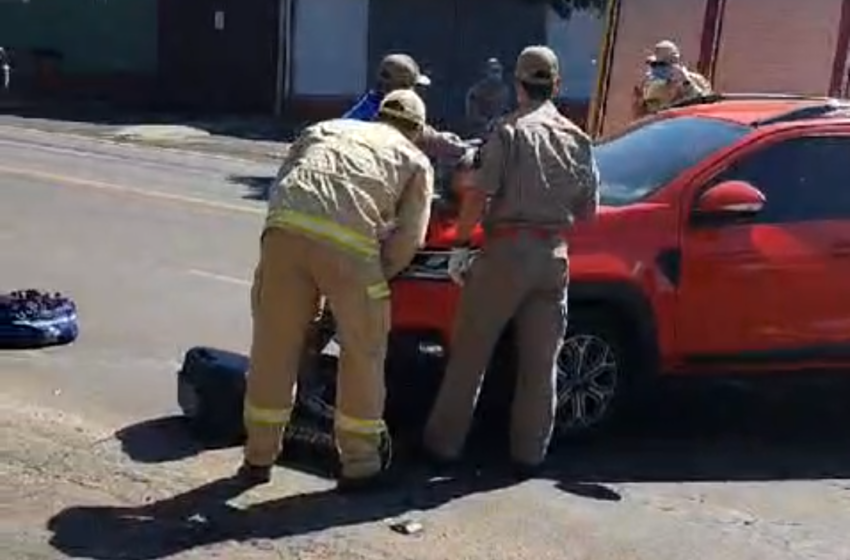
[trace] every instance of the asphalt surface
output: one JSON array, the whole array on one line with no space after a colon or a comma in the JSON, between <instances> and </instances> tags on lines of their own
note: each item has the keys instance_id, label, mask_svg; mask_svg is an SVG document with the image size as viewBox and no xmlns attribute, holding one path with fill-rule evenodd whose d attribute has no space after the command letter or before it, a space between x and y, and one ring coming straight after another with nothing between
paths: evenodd
<instances>
[{"instance_id":1,"label":"asphalt surface","mask_svg":"<svg viewBox=\"0 0 850 560\"><path fill-rule=\"evenodd\" d=\"M33 430L14 404L4 404L0 470L9 477L0 486L5 512L2 517L0 556L11 559L88 558L277 558L558 559L747 560L850 559L850 440L846 394L829 390L764 400L736 390L676 396L608 441L562 449L543 478L519 485L477 475L462 484L431 488L416 482L402 493L345 502L326 493L327 482L280 469L276 485L252 508L223 509L209 504L222 494L222 487L202 485L229 472L239 457L236 451L217 453L170 449L177 442L164 431L143 428L148 422L176 413L174 375L184 351L200 343L243 352L249 343L248 282L255 259L263 205L256 194L275 166L226 158L96 142L89 139L0 127L0 291L29 287L66 292L78 302L83 333L76 345L39 352L0 353L4 398L38 408L38 415L56 428ZM385 520L412 516L423 524L422 534L402 535L388 529ZM142 434L135 445L109 446L129 431ZM205 522L189 521L206 503ZM30 429L40 434L37 443L25 436ZM233 547L214 555L223 542Z\"/></svg>"},{"instance_id":2,"label":"asphalt surface","mask_svg":"<svg viewBox=\"0 0 850 560\"><path fill-rule=\"evenodd\" d=\"M0 358L6 377L15 387L29 386L70 407L82 403L103 412L155 417L173 410L174 372L184 351L193 344L210 344L239 351L245 350L250 330L247 315L248 279L257 254L257 240L264 203L247 199L254 191L238 181L242 178L274 174L274 166L128 146L116 146L67 137L57 141L49 134L16 130L14 135L0 134L0 253L3 257L1 289L32 287L66 292L78 302L83 333L78 345L37 354L17 353Z\"/></svg>"}]
</instances>

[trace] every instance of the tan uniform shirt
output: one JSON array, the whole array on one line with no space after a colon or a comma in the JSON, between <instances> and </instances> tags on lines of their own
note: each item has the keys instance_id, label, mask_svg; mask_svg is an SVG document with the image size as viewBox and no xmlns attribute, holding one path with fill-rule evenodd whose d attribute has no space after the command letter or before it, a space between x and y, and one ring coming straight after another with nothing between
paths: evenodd
<instances>
[{"instance_id":1,"label":"tan uniform shirt","mask_svg":"<svg viewBox=\"0 0 850 560\"><path fill-rule=\"evenodd\" d=\"M280 170L269 200L269 217L287 210L341 227L332 229L337 241L349 237L368 240L380 249L386 275L389 279L406 267L425 239L433 194L433 167L421 150L396 129L386 124L345 119L320 122L307 128L291 148ZM334 243L333 235L326 238Z\"/></svg>"},{"instance_id":2,"label":"tan uniform shirt","mask_svg":"<svg viewBox=\"0 0 850 560\"><path fill-rule=\"evenodd\" d=\"M566 229L576 220L595 215L599 199L599 181L597 168L591 150L592 143L588 135L570 120L563 116L550 101L533 107L516 111L500 122L481 150L475 185L491 197L484 221L485 230L501 225L520 226L526 225L548 229Z\"/></svg>"}]
</instances>

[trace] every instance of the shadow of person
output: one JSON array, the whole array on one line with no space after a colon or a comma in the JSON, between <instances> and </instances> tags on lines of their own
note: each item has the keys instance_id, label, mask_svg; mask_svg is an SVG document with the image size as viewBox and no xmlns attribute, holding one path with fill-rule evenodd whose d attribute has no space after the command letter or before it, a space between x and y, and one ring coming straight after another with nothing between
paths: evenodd
<instances>
[{"instance_id":1,"label":"shadow of person","mask_svg":"<svg viewBox=\"0 0 850 560\"><path fill-rule=\"evenodd\" d=\"M227 178L230 183L242 186L246 188L246 192L243 193L243 198L247 200L264 201L268 200L275 178L274 176L258 176L232 175Z\"/></svg>"},{"instance_id":2,"label":"shadow of person","mask_svg":"<svg viewBox=\"0 0 850 560\"><path fill-rule=\"evenodd\" d=\"M159 463L176 461L197 455L203 451L204 447L194 440L187 426L184 418L177 416L171 416L137 423L123 428L115 433L115 437L121 444L122 451L134 461L144 463Z\"/></svg>"},{"instance_id":3,"label":"shadow of person","mask_svg":"<svg viewBox=\"0 0 850 560\"><path fill-rule=\"evenodd\" d=\"M403 477L385 491L352 497L332 490L295 495L253 505L243 510L226 503L246 490L248 486L233 478L221 479L167 499L140 507L72 507L62 511L49 520L47 527L53 534L49 542L54 548L71 557L99 560L151 560L165 558L184 551L228 541L242 541L256 539L275 539L312 533L329 528L355 525L399 516L411 510L429 510L463 496L495 490L513 484L513 480L502 476L468 472L452 477L435 478L420 470Z\"/></svg>"},{"instance_id":4,"label":"shadow of person","mask_svg":"<svg viewBox=\"0 0 850 560\"><path fill-rule=\"evenodd\" d=\"M556 488L568 494L579 497L597 501L618 502L622 501L622 495L613 489L605 485L597 483L566 480L557 481Z\"/></svg>"}]
</instances>

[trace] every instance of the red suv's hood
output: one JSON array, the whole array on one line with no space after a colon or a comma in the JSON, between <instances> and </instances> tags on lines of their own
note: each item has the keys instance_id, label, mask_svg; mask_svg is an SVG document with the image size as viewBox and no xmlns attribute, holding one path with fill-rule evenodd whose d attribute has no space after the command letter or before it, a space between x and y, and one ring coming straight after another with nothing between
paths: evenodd
<instances>
[{"instance_id":1,"label":"red suv's hood","mask_svg":"<svg viewBox=\"0 0 850 560\"><path fill-rule=\"evenodd\" d=\"M596 238L605 238L605 242L611 242L606 234L609 230L634 227L631 217L640 222L646 214L645 210L649 210L657 205L643 204L625 207L600 207L596 218L593 222L578 223L567 235L573 248L581 248L589 243L593 244ZM431 220L427 237L426 246L432 249L447 249L451 247L456 236L456 217L435 215ZM481 245L484 237L482 228L478 225L473 234L473 245Z\"/></svg>"},{"instance_id":2,"label":"red suv's hood","mask_svg":"<svg viewBox=\"0 0 850 560\"><path fill-rule=\"evenodd\" d=\"M452 247L453 243L457 236L456 219L452 218L435 218L430 222L426 242L426 247L433 249L448 249ZM480 245L483 241L483 232L480 226L477 226L474 232L472 241L474 245Z\"/></svg>"}]
</instances>

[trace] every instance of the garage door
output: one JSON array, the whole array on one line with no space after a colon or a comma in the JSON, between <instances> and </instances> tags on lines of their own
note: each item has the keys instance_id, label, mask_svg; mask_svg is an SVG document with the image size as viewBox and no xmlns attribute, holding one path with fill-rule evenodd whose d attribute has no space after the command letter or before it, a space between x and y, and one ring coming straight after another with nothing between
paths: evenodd
<instances>
[{"instance_id":1,"label":"garage door","mask_svg":"<svg viewBox=\"0 0 850 560\"><path fill-rule=\"evenodd\" d=\"M370 69L374 69L381 57L388 52L403 51L413 55L432 79L433 85L426 97L432 119L445 125L459 126L463 118L465 92L480 76L483 63L491 56L503 60L507 71L512 72L512 64L519 51L528 44L546 43L545 11L541 5L521 0L371 0L369 49Z\"/></svg>"}]
</instances>

